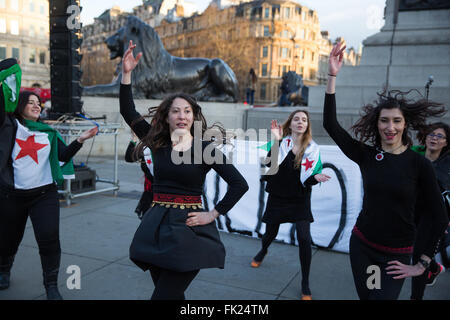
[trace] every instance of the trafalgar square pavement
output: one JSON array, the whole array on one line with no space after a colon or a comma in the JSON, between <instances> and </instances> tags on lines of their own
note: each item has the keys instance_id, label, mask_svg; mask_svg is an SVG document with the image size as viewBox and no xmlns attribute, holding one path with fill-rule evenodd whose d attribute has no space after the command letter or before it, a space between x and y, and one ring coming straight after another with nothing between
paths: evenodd
<instances>
[{"instance_id":1,"label":"trafalgar square pavement","mask_svg":"<svg viewBox=\"0 0 450 320\"><path fill-rule=\"evenodd\" d=\"M134 211L143 188L143 175L138 164L131 164L119 159L118 171L120 186L117 196L109 192L74 199L71 207L66 207L65 202L61 202L60 232L62 255L59 283L60 291L65 300L149 300L154 287L149 272L143 272L129 260L129 248L133 235L139 224L139 220ZM298 254L298 247L280 242L274 242L260 268L256 269L250 267L251 259L261 247L261 240L241 235L221 232L221 238L227 251L225 269L202 269L186 291L186 299L192 300L298 300L301 295L301 275ZM348 254L324 250L313 247L310 284L314 300L358 300L353 281ZM28 221L24 237L17 253L11 276L11 285L9 289L0 291L0 300L45 300L45 292L42 282L42 272L38 250L30 219ZM435 285L426 289L424 299L429 300L450 300L450 271L439 276ZM88 164L100 177L113 176L113 161L109 158L91 158ZM411 281L406 279L400 296L400 300L409 300ZM78 270L81 276L78 289L73 276ZM79 157L76 162L86 161L86 157ZM76 287L69 290L68 283Z\"/></svg>"}]
</instances>

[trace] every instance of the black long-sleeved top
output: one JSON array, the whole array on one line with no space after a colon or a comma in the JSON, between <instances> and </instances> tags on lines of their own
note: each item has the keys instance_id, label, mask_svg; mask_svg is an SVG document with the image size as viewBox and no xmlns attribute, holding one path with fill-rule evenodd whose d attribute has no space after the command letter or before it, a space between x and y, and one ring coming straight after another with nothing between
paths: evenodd
<instances>
[{"instance_id":1,"label":"black long-sleeved top","mask_svg":"<svg viewBox=\"0 0 450 320\"><path fill-rule=\"evenodd\" d=\"M232 208L248 189L248 184L242 176L232 164L227 164L225 155L215 148L212 151L212 158L216 156L223 161L220 163L206 164L203 158L200 164L195 164L200 161L194 161L194 157L195 143L202 143L202 152L210 144L207 142L198 142L194 140L193 147L186 151L191 161L190 164L185 163L177 164L173 164L171 156L172 150L171 146L163 147L152 151L154 170L154 178L152 187L154 193L180 194L183 195L201 195L203 191L203 187L206 175L210 169L213 169L228 183L229 187L224 197L214 208L221 214L225 214ZM140 114L136 111L132 95L131 85L125 85L121 84L120 91L120 111L126 122L140 139L144 138L148 133L151 127L148 122L143 119ZM179 152L180 157L187 156L183 152Z\"/></svg>"},{"instance_id":2,"label":"black long-sleeved top","mask_svg":"<svg viewBox=\"0 0 450 320\"><path fill-rule=\"evenodd\" d=\"M339 125L336 115L335 94L326 94L324 107L323 122L324 127L329 134L346 156L358 164L362 175L364 194L362 210L359 215L355 226L364 237L369 241L380 246L391 248L401 248L412 247L414 243L420 253L432 258L437 241L447 226L448 220L433 168L429 160L408 148L405 152L398 154L384 153L384 159L378 162L374 157L380 152L374 147L366 145L354 139ZM428 206L428 214L424 217L432 227L427 234L418 234L415 242L415 229L414 216L416 200L421 196Z\"/></svg>"},{"instance_id":3,"label":"black long-sleeved top","mask_svg":"<svg viewBox=\"0 0 450 320\"><path fill-rule=\"evenodd\" d=\"M3 95L1 92L0 97L0 172L0 187L8 192L19 193L22 191L15 188L14 177L14 172L11 155L14 147L15 140L17 129L17 121L13 114L6 114L4 104ZM70 160L81 148L82 144L75 140L67 146L63 142L58 139L58 157L59 161L66 162Z\"/></svg>"}]
</instances>

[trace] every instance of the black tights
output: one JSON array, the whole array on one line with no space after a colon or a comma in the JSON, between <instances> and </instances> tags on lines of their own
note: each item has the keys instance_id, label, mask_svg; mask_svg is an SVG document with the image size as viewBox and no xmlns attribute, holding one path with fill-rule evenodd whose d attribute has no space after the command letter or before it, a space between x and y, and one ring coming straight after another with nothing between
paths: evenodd
<instances>
[{"instance_id":1,"label":"black tights","mask_svg":"<svg viewBox=\"0 0 450 320\"><path fill-rule=\"evenodd\" d=\"M151 267L150 271L155 287L154 291L152 295L151 300L185 300L184 292L196 276L200 270L196 270L187 272L178 272L170 270L155 267Z\"/></svg>"},{"instance_id":2,"label":"black tights","mask_svg":"<svg viewBox=\"0 0 450 320\"><path fill-rule=\"evenodd\" d=\"M297 240L299 245L299 257L301 266L302 274L302 293L307 295L311 294L309 287L309 276L312 257L311 239L310 228L310 222L306 221L298 221L295 223L296 227ZM279 230L280 224L266 224L266 229L265 233L262 238L262 248L260 252L255 256L254 260L259 262L263 260L264 257L267 253L268 248L273 241L276 237Z\"/></svg>"}]
</instances>

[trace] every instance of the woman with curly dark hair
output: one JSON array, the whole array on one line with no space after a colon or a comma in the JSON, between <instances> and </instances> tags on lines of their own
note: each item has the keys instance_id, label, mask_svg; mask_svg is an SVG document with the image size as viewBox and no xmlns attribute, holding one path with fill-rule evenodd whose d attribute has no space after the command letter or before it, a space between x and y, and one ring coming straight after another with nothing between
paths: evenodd
<instances>
[{"instance_id":1,"label":"woman with curly dark hair","mask_svg":"<svg viewBox=\"0 0 450 320\"><path fill-rule=\"evenodd\" d=\"M426 126L418 131L417 138L421 145L412 147L411 149L425 156L433 165L441 192L444 194L444 198L447 209L447 214L450 214L448 199L446 193L450 191L450 158L449 145L447 141L450 129L446 123L441 122L437 122ZM445 270L443 266L432 258L429 268L421 275L412 279L412 287L411 300L422 300L426 285L433 285L438 275ZM415 219L419 234L428 228L426 218L422 224L422 217L428 213L427 204L422 201L422 197L420 195L417 201ZM440 251L443 263L448 267L448 259L446 251L446 235L442 233L437 251ZM413 263L418 262L420 252L414 249L413 258Z\"/></svg>"},{"instance_id":2,"label":"woman with curly dark hair","mask_svg":"<svg viewBox=\"0 0 450 320\"><path fill-rule=\"evenodd\" d=\"M422 274L428 266L440 236L448 225L448 219L432 165L430 161L411 150L410 130L416 130L423 126L428 117L443 115L445 110L441 105L426 100L410 101L400 92L381 94L377 104L364 107L364 114L352 128L358 140L352 138L348 132L339 125L336 115L335 88L337 74L342 66L345 47L341 48L341 44L336 44L329 57L328 81L325 98L323 121L326 130L346 156L359 165L363 182L364 193L362 209L358 217L350 239L350 258L354 281L360 299L397 299L399 295L405 278ZM417 234L414 221L415 204L419 194L430 209L424 217L430 227L426 233ZM413 251L413 244L421 255L417 264L409 265Z\"/></svg>"},{"instance_id":3,"label":"woman with curly dark hair","mask_svg":"<svg viewBox=\"0 0 450 320\"><path fill-rule=\"evenodd\" d=\"M122 61L122 76L120 92L120 111L125 120L141 141L136 148L136 154L143 154L144 149L150 149L154 173L152 207L146 212L130 246L130 259L144 271L149 270L155 287L152 297L153 300L185 299L184 293L201 268L224 268L225 250L215 224L215 219L221 214L225 214L232 208L248 189L246 181L233 165L228 163L224 155L211 142L201 141L208 128L200 107L192 96L181 93L169 96L156 108L151 108L150 112L153 117L150 125L135 109L131 88L131 76L142 55L133 56L134 46L131 41ZM210 211L202 211L201 197L206 175L212 168L230 185L223 199ZM194 127L194 121L201 125Z\"/></svg>"}]
</instances>

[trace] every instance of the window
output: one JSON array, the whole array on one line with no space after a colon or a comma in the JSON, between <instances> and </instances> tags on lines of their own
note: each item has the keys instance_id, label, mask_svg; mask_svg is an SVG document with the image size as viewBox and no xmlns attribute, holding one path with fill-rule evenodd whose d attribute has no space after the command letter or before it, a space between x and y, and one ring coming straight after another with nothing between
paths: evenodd
<instances>
[{"instance_id":1,"label":"window","mask_svg":"<svg viewBox=\"0 0 450 320\"><path fill-rule=\"evenodd\" d=\"M10 0L10 3L12 10L17 11L19 10L19 4L18 0Z\"/></svg>"},{"instance_id":2,"label":"window","mask_svg":"<svg viewBox=\"0 0 450 320\"><path fill-rule=\"evenodd\" d=\"M39 56L39 63L41 64L45 64L45 51L43 50L41 50Z\"/></svg>"},{"instance_id":3,"label":"window","mask_svg":"<svg viewBox=\"0 0 450 320\"><path fill-rule=\"evenodd\" d=\"M315 55L315 54L313 51L311 55L311 60L314 61Z\"/></svg>"},{"instance_id":4,"label":"window","mask_svg":"<svg viewBox=\"0 0 450 320\"><path fill-rule=\"evenodd\" d=\"M29 35L31 37L35 37L35 29L33 25L30 26Z\"/></svg>"},{"instance_id":5,"label":"window","mask_svg":"<svg viewBox=\"0 0 450 320\"><path fill-rule=\"evenodd\" d=\"M265 37L269 37L270 35L269 26L264 26L264 35Z\"/></svg>"},{"instance_id":6,"label":"window","mask_svg":"<svg viewBox=\"0 0 450 320\"><path fill-rule=\"evenodd\" d=\"M11 30L11 34L15 35L19 35L19 22L16 20L11 20L10 24Z\"/></svg>"},{"instance_id":7,"label":"window","mask_svg":"<svg viewBox=\"0 0 450 320\"><path fill-rule=\"evenodd\" d=\"M269 18L270 14L270 8L265 8L264 13L264 18Z\"/></svg>"},{"instance_id":8,"label":"window","mask_svg":"<svg viewBox=\"0 0 450 320\"><path fill-rule=\"evenodd\" d=\"M282 35L283 38L290 38L290 36L289 31L285 30L283 30Z\"/></svg>"},{"instance_id":9,"label":"window","mask_svg":"<svg viewBox=\"0 0 450 320\"><path fill-rule=\"evenodd\" d=\"M32 1L30 1L29 4L29 10L30 12L34 12L35 8L34 6L34 2Z\"/></svg>"},{"instance_id":10,"label":"window","mask_svg":"<svg viewBox=\"0 0 450 320\"><path fill-rule=\"evenodd\" d=\"M267 76L267 64L262 64L262 68L261 73L262 76Z\"/></svg>"},{"instance_id":11,"label":"window","mask_svg":"<svg viewBox=\"0 0 450 320\"><path fill-rule=\"evenodd\" d=\"M45 15L45 8L43 4L41 4L40 7L40 13L41 15Z\"/></svg>"},{"instance_id":12,"label":"window","mask_svg":"<svg viewBox=\"0 0 450 320\"><path fill-rule=\"evenodd\" d=\"M268 48L269 47L265 46L262 51L263 51L263 56L264 58L268 57Z\"/></svg>"},{"instance_id":13,"label":"window","mask_svg":"<svg viewBox=\"0 0 450 320\"><path fill-rule=\"evenodd\" d=\"M288 70L287 67L288 66L283 66L282 69L282 75L286 74Z\"/></svg>"},{"instance_id":14,"label":"window","mask_svg":"<svg viewBox=\"0 0 450 320\"><path fill-rule=\"evenodd\" d=\"M305 39L305 31L306 30L302 29L301 28L300 33L299 35L301 39Z\"/></svg>"},{"instance_id":15,"label":"window","mask_svg":"<svg viewBox=\"0 0 450 320\"><path fill-rule=\"evenodd\" d=\"M5 8L6 6L6 0L0 0L0 8Z\"/></svg>"},{"instance_id":16,"label":"window","mask_svg":"<svg viewBox=\"0 0 450 320\"><path fill-rule=\"evenodd\" d=\"M16 59L20 59L20 53L19 48L12 48L12 57Z\"/></svg>"},{"instance_id":17,"label":"window","mask_svg":"<svg viewBox=\"0 0 450 320\"><path fill-rule=\"evenodd\" d=\"M305 67L300 67L300 71L299 73L303 78L304 68Z\"/></svg>"},{"instance_id":18,"label":"window","mask_svg":"<svg viewBox=\"0 0 450 320\"><path fill-rule=\"evenodd\" d=\"M36 61L36 49L30 49L29 59L29 63L35 63Z\"/></svg>"},{"instance_id":19,"label":"window","mask_svg":"<svg viewBox=\"0 0 450 320\"><path fill-rule=\"evenodd\" d=\"M0 33L6 33L6 20L4 19L0 19Z\"/></svg>"},{"instance_id":20,"label":"window","mask_svg":"<svg viewBox=\"0 0 450 320\"><path fill-rule=\"evenodd\" d=\"M287 58L288 56L288 48L282 48L281 51L281 57L283 58Z\"/></svg>"},{"instance_id":21,"label":"window","mask_svg":"<svg viewBox=\"0 0 450 320\"><path fill-rule=\"evenodd\" d=\"M304 59L305 53L304 55L304 51L302 48L300 51L300 59Z\"/></svg>"},{"instance_id":22,"label":"window","mask_svg":"<svg viewBox=\"0 0 450 320\"><path fill-rule=\"evenodd\" d=\"M45 36L45 28L41 26L40 29L40 36L44 38Z\"/></svg>"},{"instance_id":23,"label":"window","mask_svg":"<svg viewBox=\"0 0 450 320\"><path fill-rule=\"evenodd\" d=\"M290 16L290 8L285 8L285 18L289 18Z\"/></svg>"},{"instance_id":24,"label":"window","mask_svg":"<svg viewBox=\"0 0 450 320\"><path fill-rule=\"evenodd\" d=\"M0 46L0 60L6 59L6 47L4 47Z\"/></svg>"},{"instance_id":25,"label":"window","mask_svg":"<svg viewBox=\"0 0 450 320\"><path fill-rule=\"evenodd\" d=\"M264 83L262 83L260 87L260 98L261 100L265 100L266 98L266 84Z\"/></svg>"}]
</instances>

